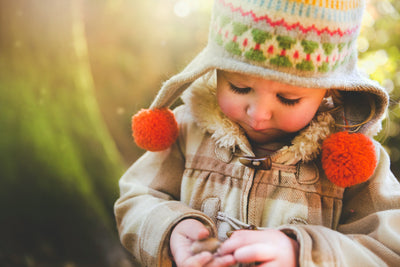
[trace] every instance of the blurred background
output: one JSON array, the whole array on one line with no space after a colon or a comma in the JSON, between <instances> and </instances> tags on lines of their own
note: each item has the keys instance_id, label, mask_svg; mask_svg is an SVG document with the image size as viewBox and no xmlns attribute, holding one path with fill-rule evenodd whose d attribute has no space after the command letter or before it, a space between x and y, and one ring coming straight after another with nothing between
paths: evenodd
<instances>
[{"instance_id":1,"label":"blurred background","mask_svg":"<svg viewBox=\"0 0 400 267\"><path fill-rule=\"evenodd\" d=\"M206 45L212 0L148 0L144 1L126 0L0 0L0 266L134 266L118 239L112 209L118 194L118 178L144 152L135 146L131 137L130 121L132 114L149 105L163 81L182 69ZM360 67L385 87L393 98L382 133L376 138L383 142L391 156L393 173L400 178L400 108L396 101L400 96L400 0L370 0L359 39Z\"/></svg>"}]
</instances>

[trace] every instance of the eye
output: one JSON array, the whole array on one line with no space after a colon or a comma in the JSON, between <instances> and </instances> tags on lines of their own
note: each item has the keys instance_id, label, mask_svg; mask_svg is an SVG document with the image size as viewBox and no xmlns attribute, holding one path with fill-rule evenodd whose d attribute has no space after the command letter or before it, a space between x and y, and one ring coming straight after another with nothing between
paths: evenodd
<instances>
[{"instance_id":1,"label":"eye","mask_svg":"<svg viewBox=\"0 0 400 267\"><path fill-rule=\"evenodd\" d=\"M293 106L299 103L301 98L293 99L286 98L278 94L277 97L282 104L289 106Z\"/></svg>"},{"instance_id":2,"label":"eye","mask_svg":"<svg viewBox=\"0 0 400 267\"><path fill-rule=\"evenodd\" d=\"M249 87L241 88L234 85L230 83L229 84L230 88L234 93L241 94L246 94L250 92L251 90L251 88Z\"/></svg>"}]
</instances>

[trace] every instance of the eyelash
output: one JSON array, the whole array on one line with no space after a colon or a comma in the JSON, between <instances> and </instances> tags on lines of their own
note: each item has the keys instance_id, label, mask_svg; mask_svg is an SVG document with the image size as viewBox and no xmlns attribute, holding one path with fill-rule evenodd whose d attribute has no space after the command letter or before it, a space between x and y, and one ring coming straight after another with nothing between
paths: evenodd
<instances>
[{"instance_id":1,"label":"eyelash","mask_svg":"<svg viewBox=\"0 0 400 267\"><path fill-rule=\"evenodd\" d=\"M293 99L288 99L284 97L280 96L282 95L277 95L277 97L282 104L289 106L293 106L299 103L300 99L301 98Z\"/></svg>"},{"instance_id":2,"label":"eyelash","mask_svg":"<svg viewBox=\"0 0 400 267\"><path fill-rule=\"evenodd\" d=\"M251 90L251 88L250 87L242 88L232 85L234 84L229 84L231 89L234 93L241 94L246 94L250 92Z\"/></svg>"},{"instance_id":3,"label":"eyelash","mask_svg":"<svg viewBox=\"0 0 400 267\"><path fill-rule=\"evenodd\" d=\"M278 94L277 97L280 102L285 105L289 106L293 106L299 103L300 99L301 98L295 99L288 99ZM229 84L231 89L234 93L241 94L246 94L250 92L251 90L251 88L250 87L242 88L236 86L232 84Z\"/></svg>"}]
</instances>

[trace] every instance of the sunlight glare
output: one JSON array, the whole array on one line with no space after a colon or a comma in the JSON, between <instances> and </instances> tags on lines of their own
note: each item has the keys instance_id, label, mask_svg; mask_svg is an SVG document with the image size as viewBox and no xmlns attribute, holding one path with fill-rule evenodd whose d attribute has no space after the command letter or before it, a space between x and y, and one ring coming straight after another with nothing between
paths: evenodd
<instances>
[{"instance_id":1,"label":"sunlight glare","mask_svg":"<svg viewBox=\"0 0 400 267\"><path fill-rule=\"evenodd\" d=\"M174 6L174 12L176 16L181 17L186 17L191 13L192 9L191 5L187 2L189 1L181 0L177 2L176 2Z\"/></svg>"},{"instance_id":2,"label":"sunlight glare","mask_svg":"<svg viewBox=\"0 0 400 267\"><path fill-rule=\"evenodd\" d=\"M369 42L366 37L360 36L357 41L357 45L358 51L362 53L362 52L366 52L368 50L369 46Z\"/></svg>"},{"instance_id":3,"label":"sunlight glare","mask_svg":"<svg viewBox=\"0 0 400 267\"><path fill-rule=\"evenodd\" d=\"M389 59L389 57L386 51L382 49L372 53L364 58L359 60L358 63L360 69L370 75L375 72L378 68L387 63Z\"/></svg>"},{"instance_id":4,"label":"sunlight glare","mask_svg":"<svg viewBox=\"0 0 400 267\"><path fill-rule=\"evenodd\" d=\"M371 28L375 24L375 20L371 14L367 11L365 11L364 14L364 16L362 20L362 27Z\"/></svg>"}]
</instances>

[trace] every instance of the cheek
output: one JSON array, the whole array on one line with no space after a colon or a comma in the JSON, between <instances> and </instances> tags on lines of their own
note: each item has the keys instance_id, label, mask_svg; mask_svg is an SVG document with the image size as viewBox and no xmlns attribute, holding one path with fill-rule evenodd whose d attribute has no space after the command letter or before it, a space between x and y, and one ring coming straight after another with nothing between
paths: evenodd
<instances>
[{"instance_id":1,"label":"cheek","mask_svg":"<svg viewBox=\"0 0 400 267\"><path fill-rule=\"evenodd\" d=\"M229 118L234 120L240 117L241 115L241 106L240 101L234 97L233 98L231 94L217 94L217 98L219 106L222 112Z\"/></svg>"},{"instance_id":2,"label":"cheek","mask_svg":"<svg viewBox=\"0 0 400 267\"><path fill-rule=\"evenodd\" d=\"M281 129L286 131L289 132L295 132L300 130L310 123L310 122L313 118L316 112L316 110L304 110L300 111L294 110L293 111L283 114L279 120L281 127Z\"/></svg>"}]
</instances>

